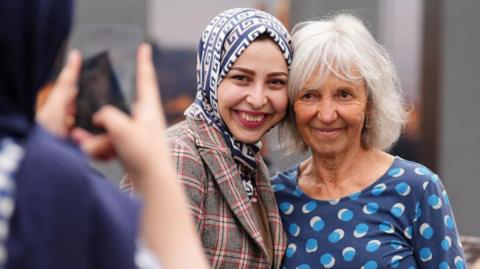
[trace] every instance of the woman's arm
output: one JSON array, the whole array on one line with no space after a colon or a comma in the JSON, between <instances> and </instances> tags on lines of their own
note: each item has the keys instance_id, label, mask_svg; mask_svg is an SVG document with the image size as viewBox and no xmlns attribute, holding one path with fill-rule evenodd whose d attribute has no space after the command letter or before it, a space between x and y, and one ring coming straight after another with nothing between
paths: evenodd
<instances>
[{"instance_id":1,"label":"woman's arm","mask_svg":"<svg viewBox=\"0 0 480 269\"><path fill-rule=\"evenodd\" d=\"M108 140L112 143L115 152L131 176L138 180L133 183L144 201L144 206L142 214L142 233L144 239L152 250L160 258L162 265L166 268L207 268L207 264L199 241L196 236L192 220L188 211L188 203L181 185L175 178L175 171L172 164L165 135L165 121L161 105L155 72L151 58L151 48L143 44L139 49L137 61L137 99L132 110L132 119L115 108L106 106L94 116L94 122L106 128Z\"/></svg>"},{"instance_id":2,"label":"woman's arm","mask_svg":"<svg viewBox=\"0 0 480 269\"><path fill-rule=\"evenodd\" d=\"M187 199L179 181L175 180L175 171L172 163L165 136L165 122L151 56L151 48L147 45L143 45L138 49L137 62L137 100L132 108L132 118L113 107L107 105L94 115L93 121L107 130L106 134L94 136L80 129L74 129L71 134L73 139L78 141L83 149L92 156L103 159L115 156L119 158L128 173L137 180L133 182L144 203L141 219L141 235L148 246L159 259L164 268L208 268L200 243L197 237L188 207ZM64 130L68 133L69 129L65 125L66 108L75 94L66 93L65 89L70 89L74 91L81 63L80 54L72 53L56 85L58 95L55 100L46 105L43 116L39 114L38 121L52 132L61 135ZM55 109L60 116L49 122L49 117Z\"/></svg>"},{"instance_id":3,"label":"woman's arm","mask_svg":"<svg viewBox=\"0 0 480 269\"><path fill-rule=\"evenodd\" d=\"M421 268L466 268L466 262L449 200L443 185L437 175L432 175L426 186L422 197L418 203L415 210L416 214L412 228L413 236L412 235L413 253L420 267Z\"/></svg>"}]
</instances>

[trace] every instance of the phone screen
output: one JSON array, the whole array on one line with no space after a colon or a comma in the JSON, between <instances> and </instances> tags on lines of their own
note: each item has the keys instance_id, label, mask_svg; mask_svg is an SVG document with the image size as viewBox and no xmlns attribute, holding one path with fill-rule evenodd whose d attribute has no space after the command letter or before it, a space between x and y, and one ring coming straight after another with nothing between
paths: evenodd
<instances>
[{"instance_id":1,"label":"phone screen","mask_svg":"<svg viewBox=\"0 0 480 269\"><path fill-rule=\"evenodd\" d=\"M79 89L76 101L76 126L83 128L92 133L103 133L105 130L93 124L92 119L93 115L104 105L112 105L126 113L130 113L122 92L120 84L111 64L109 53L106 50L83 60L79 81Z\"/></svg>"}]
</instances>

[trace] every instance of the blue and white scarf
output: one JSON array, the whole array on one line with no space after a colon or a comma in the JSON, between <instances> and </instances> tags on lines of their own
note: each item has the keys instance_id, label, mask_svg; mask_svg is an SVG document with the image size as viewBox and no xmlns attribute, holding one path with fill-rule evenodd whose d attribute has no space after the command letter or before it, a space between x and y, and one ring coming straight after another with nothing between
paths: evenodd
<instances>
[{"instance_id":1,"label":"blue and white scarf","mask_svg":"<svg viewBox=\"0 0 480 269\"><path fill-rule=\"evenodd\" d=\"M9 222L14 210L15 192L15 183L14 176L24 155L24 151L21 145L10 138L6 138L0 139L0 268L4 268L7 260L6 242L9 234Z\"/></svg>"},{"instance_id":2,"label":"blue and white scarf","mask_svg":"<svg viewBox=\"0 0 480 269\"><path fill-rule=\"evenodd\" d=\"M218 86L241 54L257 37L263 34L268 34L281 50L289 67L292 59L292 52L290 36L288 32L281 22L273 16L265 12L250 8L236 8L222 12L211 21L202 34L197 55L197 92L195 102L185 111L185 115L190 118L203 120L219 129L232 153L233 158L237 164L248 196L252 198L253 192L252 178L258 168L254 157L261 147L261 143L246 144L235 139L218 112Z\"/></svg>"}]
</instances>

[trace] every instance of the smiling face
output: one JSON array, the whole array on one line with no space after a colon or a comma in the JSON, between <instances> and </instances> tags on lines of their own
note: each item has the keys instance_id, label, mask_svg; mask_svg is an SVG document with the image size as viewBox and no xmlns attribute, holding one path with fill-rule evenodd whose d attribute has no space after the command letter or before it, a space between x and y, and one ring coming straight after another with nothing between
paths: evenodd
<instances>
[{"instance_id":1,"label":"smiling face","mask_svg":"<svg viewBox=\"0 0 480 269\"><path fill-rule=\"evenodd\" d=\"M367 110L367 91L364 83L354 83L345 81L338 78L334 75L330 73L319 86L315 85L316 78L312 77L306 84L303 90L295 97L294 104L294 110L297 129L305 144L312 149L312 153L327 157L333 157L336 155L359 149L362 145L361 139L362 131Z\"/></svg>"},{"instance_id":2,"label":"smiling face","mask_svg":"<svg viewBox=\"0 0 480 269\"><path fill-rule=\"evenodd\" d=\"M255 41L249 45L236 61L218 87L218 104L219 114L235 138L244 143L254 143L261 139L268 130L275 125L284 117L288 101L287 95L288 79L288 70L286 62L281 51L275 43L269 39L262 39Z\"/></svg>"}]
</instances>

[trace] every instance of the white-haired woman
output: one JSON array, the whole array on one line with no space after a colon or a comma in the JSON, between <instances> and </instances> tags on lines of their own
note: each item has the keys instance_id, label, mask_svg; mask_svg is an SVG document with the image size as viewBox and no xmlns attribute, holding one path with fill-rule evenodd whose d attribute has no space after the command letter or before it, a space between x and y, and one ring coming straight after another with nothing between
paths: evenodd
<instances>
[{"instance_id":1,"label":"white-haired woman","mask_svg":"<svg viewBox=\"0 0 480 269\"><path fill-rule=\"evenodd\" d=\"M284 227L288 236L288 245L284 262L285 268L464 268L465 260L447 195L437 175L422 165L393 156L385 152L399 138L406 116L402 94L394 68L387 53L374 39L361 20L352 15L341 14L327 20L301 23L294 28L293 43L295 54L291 69L289 84L290 113L281 128L282 139L290 150L311 151L311 157L274 177L273 181Z\"/></svg>"}]
</instances>

